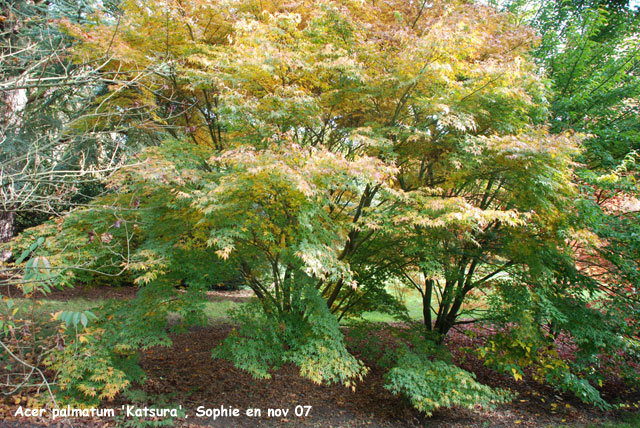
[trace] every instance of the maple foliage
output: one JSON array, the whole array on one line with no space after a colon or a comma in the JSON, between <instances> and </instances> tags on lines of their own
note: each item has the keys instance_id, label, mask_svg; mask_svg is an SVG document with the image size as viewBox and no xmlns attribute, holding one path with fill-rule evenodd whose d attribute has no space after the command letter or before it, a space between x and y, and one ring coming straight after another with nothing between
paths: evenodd
<instances>
[{"instance_id":1,"label":"maple foliage","mask_svg":"<svg viewBox=\"0 0 640 428\"><path fill-rule=\"evenodd\" d=\"M347 350L336 320L372 309L399 312L399 302L385 289L390 280L416 289L423 298L423 339L440 344L455 325L483 320L520 326L521 342L484 348L485 361L514 374L536 359L554 362L538 379L578 394L584 401L606 405L589 383L578 378L603 348L632 350L638 340L613 334L632 327L602 314L607 308L589 306L597 289L576 272L576 253L569 243L590 235L572 222L578 187L572 182L584 135L568 130L549 129L550 86L528 54L537 37L511 14L467 1L424 3L393 1L366 4L349 0L287 3L244 0L224 2L191 1L147 2L126 0L116 9L97 13L90 25L61 21L63 31L79 40L73 52L76 62L98 62L112 86L94 102L97 113L85 126L109 126L111 120L152 136L157 145L147 148L108 181L109 193L68 215L63 222L46 224L13 242L16 249L34 235L48 235L55 262L85 261L85 271L59 274L60 280L70 282L120 273L143 288L141 309L152 307L154 301L177 301L153 311L157 329L171 308L198 323L198 302L208 284L227 272L237 273L259 300L234 316L242 326L213 353L260 377L289 361L311 380L351 385L367 371ZM405 394L421 409L431 412L436 394L446 393L443 403L471 406L473 394L484 394L483 404L505 398L425 351L423 355L406 354L389 377L392 391ZM557 365L551 336L556 328L574 334L584 366ZM452 373L463 385L470 382L463 398L456 397L456 384L437 391L423 382L408 384L415 374ZM139 339L123 337L105 333L106 339L140 346ZM484 299L487 304L481 316L467 304ZM596 335L585 330L594 318L600 321ZM117 321L129 325L123 310L115 310ZM174 286L187 286L186 296L180 296ZM131 313L131 319L145 316L142 310ZM512 357L526 348L526 358Z\"/></svg>"}]
</instances>

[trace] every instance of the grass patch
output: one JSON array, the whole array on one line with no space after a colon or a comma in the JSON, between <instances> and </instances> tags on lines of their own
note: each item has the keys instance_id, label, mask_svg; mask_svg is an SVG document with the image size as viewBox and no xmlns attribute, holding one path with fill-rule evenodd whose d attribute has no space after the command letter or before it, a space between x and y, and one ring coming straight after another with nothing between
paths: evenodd
<instances>
[{"instance_id":1,"label":"grass patch","mask_svg":"<svg viewBox=\"0 0 640 428\"><path fill-rule=\"evenodd\" d=\"M73 312L91 310L100 306L106 302L102 299L92 299L90 300L81 298L62 301L42 299L35 302L29 299L21 298L12 299L14 304L13 308L19 308L19 313L23 315L31 314L32 309L35 320L47 321L51 319L51 314L61 311L71 311ZM233 301L223 300L219 301L210 301L206 302L204 310L206 316L210 324L222 322L228 319L229 310L241 304Z\"/></svg>"},{"instance_id":2,"label":"grass patch","mask_svg":"<svg viewBox=\"0 0 640 428\"><path fill-rule=\"evenodd\" d=\"M105 300L99 299L73 299L62 301L42 299L34 301L30 299L19 298L12 299L15 308L19 308L19 313L23 315L33 313L35 320L47 321L51 319L51 314L61 311L84 311L93 309L103 304Z\"/></svg>"},{"instance_id":3,"label":"grass patch","mask_svg":"<svg viewBox=\"0 0 640 428\"><path fill-rule=\"evenodd\" d=\"M230 310L237 307L242 304L237 302L226 300L221 300L219 301L210 301L206 303L204 311L207 318L208 318L209 324L213 324L223 322L228 320Z\"/></svg>"},{"instance_id":4,"label":"grass patch","mask_svg":"<svg viewBox=\"0 0 640 428\"><path fill-rule=\"evenodd\" d=\"M422 298L418 291L414 289L405 289L402 294L402 299L407 308L409 317L413 320L423 320L422 307ZM391 315L386 313L375 311L370 312L365 312L361 315L363 319L370 322L384 323L399 321Z\"/></svg>"},{"instance_id":5,"label":"grass patch","mask_svg":"<svg viewBox=\"0 0 640 428\"><path fill-rule=\"evenodd\" d=\"M400 288L391 287L387 289L405 304L410 319L416 321L423 321L423 306L422 297L417 289L404 287ZM375 311L371 312L364 312L361 317L367 321L377 323L386 323L399 321L391 315L386 313ZM483 302L473 302L469 301L462 306L465 317L479 315L482 310L486 309ZM432 299L432 308L437 307L438 303L435 293ZM435 320L437 314L432 309L432 320Z\"/></svg>"}]
</instances>

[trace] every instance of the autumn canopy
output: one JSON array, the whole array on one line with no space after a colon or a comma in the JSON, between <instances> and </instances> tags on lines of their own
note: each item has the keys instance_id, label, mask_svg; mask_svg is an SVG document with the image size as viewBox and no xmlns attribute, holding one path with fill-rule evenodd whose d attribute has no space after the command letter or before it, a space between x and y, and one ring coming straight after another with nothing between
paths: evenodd
<instances>
[{"instance_id":1,"label":"autumn canopy","mask_svg":"<svg viewBox=\"0 0 640 428\"><path fill-rule=\"evenodd\" d=\"M370 368L347 348L344 325L352 331L380 328L362 321L365 313L389 313L403 322L388 356L385 389L408 398L415 407L428 414L439 407L489 405L509 400L510 392L482 384L443 354L442 344L453 329L470 324L492 325L494 333L473 353L494 369L519 379L526 375L605 409L609 406L597 391L600 373L589 369L607 354L625 377L632 379L638 359L638 305L632 246L604 236L603 217L584 215L596 182L610 172L583 161L592 151L593 131L575 126L558 127L557 87L535 53L548 46L546 36L523 24L521 15L469 1L372 1L157 1L125 0L95 8L82 20L64 15L54 23L70 44L64 60L91 73L90 113L77 116L67 134L100 133L99 142L127 154L114 172L102 176L103 190L85 204L22 233L10 245L17 255L42 236L38 249L49 265L62 267L45 280L51 285L127 283L140 287L136 300L105 305L81 338L88 351L80 359L70 345L60 349L49 367L60 371L58 395L72 401L107 400L141 377L135 361L139 348L170 344L166 320L178 314L178 329L204 322L205 291L222 284L240 283L257 297L232 314L237 327L212 353L264 379L286 362L298 366L301 375L319 383L341 383L354 389ZM400 287L418 295L421 317L414 323L394 289ZM576 348L571 361L558 353L559 336ZM612 245L629 250L618 258L603 255ZM620 174L618 184L628 179L632 166Z\"/></svg>"}]
</instances>

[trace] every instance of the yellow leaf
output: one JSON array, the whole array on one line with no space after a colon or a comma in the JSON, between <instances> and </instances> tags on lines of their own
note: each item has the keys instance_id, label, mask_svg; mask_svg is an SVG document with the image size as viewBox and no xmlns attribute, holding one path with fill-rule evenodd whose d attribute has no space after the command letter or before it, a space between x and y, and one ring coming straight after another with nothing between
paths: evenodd
<instances>
[{"instance_id":1,"label":"yellow leaf","mask_svg":"<svg viewBox=\"0 0 640 428\"><path fill-rule=\"evenodd\" d=\"M515 380L518 381L522 379L523 378L521 374L514 368L512 368L512 372Z\"/></svg>"}]
</instances>

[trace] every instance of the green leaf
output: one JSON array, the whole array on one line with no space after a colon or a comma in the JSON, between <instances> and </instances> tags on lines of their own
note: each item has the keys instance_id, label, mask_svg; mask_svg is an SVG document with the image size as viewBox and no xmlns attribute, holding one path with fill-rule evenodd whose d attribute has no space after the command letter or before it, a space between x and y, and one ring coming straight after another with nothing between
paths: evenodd
<instances>
[{"instance_id":1,"label":"green leaf","mask_svg":"<svg viewBox=\"0 0 640 428\"><path fill-rule=\"evenodd\" d=\"M18 258L17 260L16 258L16 264L20 264L21 263L28 257L31 252L30 250L24 250Z\"/></svg>"}]
</instances>

